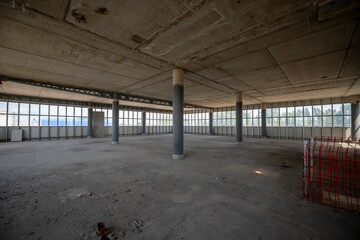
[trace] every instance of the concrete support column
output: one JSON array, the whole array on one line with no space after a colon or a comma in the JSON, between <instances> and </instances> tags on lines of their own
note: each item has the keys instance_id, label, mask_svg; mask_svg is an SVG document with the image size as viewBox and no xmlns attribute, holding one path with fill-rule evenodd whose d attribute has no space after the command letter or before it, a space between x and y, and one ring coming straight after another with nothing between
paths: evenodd
<instances>
[{"instance_id":1,"label":"concrete support column","mask_svg":"<svg viewBox=\"0 0 360 240\"><path fill-rule=\"evenodd\" d=\"M142 134L145 135L146 133L146 112L144 112L146 111L142 112Z\"/></svg>"},{"instance_id":2,"label":"concrete support column","mask_svg":"<svg viewBox=\"0 0 360 240\"><path fill-rule=\"evenodd\" d=\"M261 104L261 137L265 138L267 137L266 128L266 104Z\"/></svg>"},{"instance_id":3,"label":"concrete support column","mask_svg":"<svg viewBox=\"0 0 360 240\"><path fill-rule=\"evenodd\" d=\"M209 115L209 134L212 135L213 135L213 112L210 112Z\"/></svg>"},{"instance_id":4,"label":"concrete support column","mask_svg":"<svg viewBox=\"0 0 360 240\"><path fill-rule=\"evenodd\" d=\"M236 142L239 143L243 141L242 130L242 95L243 94L239 93L236 100Z\"/></svg>"},{"instance_id":5,"label":"concrete support column","mask_svg":"<svg viewBox=\"0 0 360 240\"><path fill-rule=\"evenodd\" d=\"M114 100L112 104L112 144L117 144L119 141L119 102L118 100Z\"/></svg>"},{"instance_id":6,"label":"concrete support column","mask_svg":"<svg viewBox=\"0 0 360 240\"><path fill-rule=\"evenodd\" d=\"M360 103L359 101L355 101L351 103L351 132L352 140L355 141L355 138L358 142L360 139Z\"/></svg>"},{"instance_id":7,"label":"concrete support column","mask_svg":"<svg viewBox=\"0 0 360 240\"><path fill-rule=\"evenodd\" d=\"M184 82L183 75L184 77L184 72L181 68L177 68L173 70L173 159L181 159L184 157L183 144L184 146L183 133L183 125L184 103Z\"/></svg>"},{"instance_id":8,"label":"concrete support column","mask_svg":"<svg viewBox=\"0 0 360 240\"><path fill-rule=\"evenodd\" d=\"M92 138L93 136L93 109L94 108L90 107L88 109L88 116L87 131L87 138Z\"/></svg>"}]
</instances>

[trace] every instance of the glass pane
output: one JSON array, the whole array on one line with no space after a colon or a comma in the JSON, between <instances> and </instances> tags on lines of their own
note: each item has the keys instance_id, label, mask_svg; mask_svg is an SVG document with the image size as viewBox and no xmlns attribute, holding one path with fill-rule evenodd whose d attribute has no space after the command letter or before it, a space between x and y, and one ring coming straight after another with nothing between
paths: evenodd
<instances>
[{"instance_id":1,"label":"glass pane","mask_svg":"<svg viewBox=\"0 0 360 240\"><path fill-rule=\"evenodd\" d=\"M75 116L81 116L81 108L79 107L75 107Z\"/></svg>"},{"instance_id":2,"label":"glass pane","mask_svg":"<svg viewBox=\"0 0 360 240\"><path fill-rule=\"evenodd\" d=\"M88 108L82 108L82 116L83 116L87 117L88 115Z\"/></svg>"},{"instance_id":3,"label":"glass pane","mask_svg":"<svg viewBox=\"0 0 360 240\"><path fill-rule=\"evenodd\" d=\"M74 107L67 107L67 116L74 116Z\"/></svg>"},{"instance_id":4,"label":"glass pane","mask_svg":"<svg viewBox=\"0 0 360 240\"><path fill-rule=\"evenodd\" d=\"M39 126L39 116L30 116L30 126Z\"/></svg>"},{"instance_id":5,"label":"glass pane","mask_svg":"<svg viewBox=\"0 0 360 240\"><path fill-rule=\"evenodd\" d=\"M46 116L40 116L40 126L48 126L49 125L48 122L48 117Z\"/></svg>"},{"instance_id":6,"label":"glass pane","mask_svg":"<svg viewBox=\"0 0 360 240\"><path fill-rule=\"evenodd\" d=\"M279 115L279 108L273 108L272 111L272 116L274 117L278 117Z\"/></svg>"},{"instance_id":7,"label":"glass pane","mask_svg":"<svg viewBox=\"0 0 360 240\"><path fill-rule=\"evenodd\" d=\"M280 116L282 117L286 117L286 108L280 108Z\"/></svg>"},{"instance_id":8,"label":"glass pane","mask_svg":"<svg viewBox=\"0 0 360 240\"><path fill-rule=\"evenodd\" d=\"M66 121L65 123L66 120L65 117L59 117L58 122L58 126L65 126Z\"/></svg>"},{"instance_id":9,"label":"glass pane","mask_svg":"<svg viewBox=\"0 0 360 240\"><path fill-rule=\"evenodd\" d=\"M288 107L287 110L288 112L288 116L294 116L294 107Z\"/></svg>"},{"instance_id":10,"label":"glass pane","mask_svg":"<svg viewBox=\"0 0 360 240\"><path fill-rule=\"evenodd\" d=\"M111 118L112 118L112 110L108 110L108 117Z\"/></svg>"},{"instance_id":11,"label":"glass pane","mask_svg":"<svg viewBox=\"0 0 360 240\"><path fill-rule=\"evenodd\" d=\"M59 116L66 116L66 107L64 106L59 106L59 111L58 109L59 113Z\"/></svg>"},{"instance_id":12,"label":"glass pane","mask_svg":"<svg viewBox=\"0 0 360 240\"><path fill-rule=\"evenodd\" d=\"M272 119L270 118L266 118L266 125L268 126L272 126Z\"/></svg>"},{"instance_id":13,"label":"glass pane","mask_svg":"<svg viewBox=\"0 0 360 240\"><path fill-rule=\"evenodd\" d=\"M39 104L31 104L30 109L30 113L33 115L39 115Z\"/></svg>"},{"instance_id":14,"label":"glass pane","mask_svg":"<svg viewBox=\"0 0 360 240\"><path fill-rule=\"evenodd\" d=\"M247 118L252 118L252 110L247 110Z\"/></svg>"},{"instance_id":15,"label":"glass pane","mask_svg":"<svg viewBox=\"0 0 360 240\"><path fill-rule=\"evenodd\" d=\"M124 118L128 118L128 111L124 111Z\"/></svg>"},{"instance_id":16,"label":"glass pane","mask_svg":"<svg viewBox=\"0 0 360 240\"><path fill-rule=\"evenodd\" d=\"M252 126L252 119L247 119L247 126Z\"/></svg>"},{"instance_id":17,"label":"glass pane","mask_svg":"<svg viewBox=\"0 0 360 240\"><path fill-rule=\"evenodd\" d=\"M17 114L18 112L18 103L10 102L9 101L8 108L9 106L8 113L9 114ZM16 126L15 124L14 126Z\"/></svg>"},{"instance_id":18,"label":"glass pane","mask_svg":"<svg viewBox=\"0 0 360 240\"><path fill-rule=\"evenodd\" d=\"M108 126L112 126L112 118L108 118Z\"/></svg>"},{"instance_id":19,"label":"glass pane","mask_svg":"<svg viewBox=\"0 0 360 240\"><path fill-rule=\"evenodd\" d=\"M344 119L344 127L351 127L351 117L349 116L345 116Z\"/></svg>"},{"instance_id":20,"label":"glass pane","mask_svg":"<svg viewBox=\"0 0 360 240\"><path fill-rule=\"evenodd\" d=\"M331 115L331 105L323 105L323 115Z\"/></svg>"},{"instance_id":21,"label":"glass pane","mask_svg":"<svg viewBox=\"0 0 360 240\"><path fill-rule=\"evenodd\" d=\"M243 125L244 127L247 126L247 123L246 119L243 119Z\"/></svg>"},{"instance_id":22,"label":"glass pane","mask_svg":"<svg viewBox=\"0 0 360 240\"><path fill-rule=\"evenodd\" d=\"M294 127L295 125L295 121L294 117L291 117L287 119L288 123L287 121L287 126L290 127Z\"/></svg>"},{"instance_id":23,"label":"glass pane","mask_svg":"<svg viewBox=\"0 0 360 240\"><path fill-rule=\"evenodd\" d=\"M74 119L75 123L75 126L81 126L81 117L77 117L79 116L75 117L75 121ZM81 112L80 111L80 113L81 113Z\"/></svg>"},{"instance_id":24,"label":"glass pane","mask_svg":"<svg viewBox=\"0 0 360 240\"><path fill-rule=\"evenodd\" d=\"M49 125L53 127L53 126L57 126L57 118L55 117L50 117L50 120Z\"/></svg>"},{"instance_id":25,"label":"glass pane","mask_svg":"<svg viewBox=\"0 0 360 240\"><path fill-rule=\"evenodd\" d=\"M343 121L342 123L343 119L343 116L334 116L333 119L333 126L336 127L342 127L343 125Z\"/></svg>"},{"instance_id":26,"label":"glass pane","mask_svg":"<svg viewBox=\"0 0 360 240\"><path fill-rule=\"evenodd\" d=\"M19 126L29 126L29 115L20 115L19 122Z\"/></svg>"},{"instance_id":27,"label":"glass pane","mask_svg":"<svg viewBox=\"0 0 360 240\"><path fill-rule=\"evenodd\" d=\"M296 117L296 126L299 127L303 126L303 117Z\"/></svg>"},{"instance_id":28,"label":"glass pane","mask_svg":"<svg viewBox=\"0 0 360 240\"><path fill-rule=\"evenodd\" d=\"M297 107L295 108L296 112L296 116L303 116L303 107Z\"/></svg>"},{"instance_id":29,"label":"glass pane","mask_svg":"<svg viewBox=\"0 0 360 240\"><path fill-rule=\"evenodd\" d=\"M8 126L18 126L18 115L8 115ZM10 107L9 108L10 110Z\"/></svg>"},{"instance_id":30,"label":"glass pane","mask_svg":"<svg viewBox=\"0 0 360 240\"><path fill-rule=\"evenodd\" d=\"M304 126L307 127L312 127L312 117L304 117Z\"/></svg>"},{"instance_id":31,"label":"glass pane","mask_svg":"<svg viewBox=\"0 0 360 240\"><path fill-rule=\"evenodd\" d=\"M286 118L280 118L280 126L283 126L281 127L286 126Z\"/></svg>"},{"instance_id":32,"label":"glass pane","mask_svg":"<svg viewBox=\"0 0 360 240\"><path fill-rule=\"evenodd\" d=\"M253 121L253 126L257 127L258 126L259 126L258 118L254 118Z\"/></svg>"},{"instance_id":33,"label":"glass pane","mask_svg":"<svg viewBox=\"0 0 360 240\"><path fill-rule=\"evenodd\" d=\"M1 102L0 100L0 115L2 113L6 113L7 109L7 102Z\"/></svg>"},{"instance_id":34,"label":"glass pane","mask_svg":"<svg viewBox=\"0 0 360 240\"><path fill-rule=\"evenodd\" d=\"M253 117L255 118L259 117L259 113L258 109L254 110L253 111Z\"/></svg>"},{"instance_id":35,"label":"glass pane","mask_svg":"<svg viewBox=\"0 0 360 240\"><path fill-rule=\"evenodd\" d=\"M313 126L316 127L321 127L322 125L322 117L314 117L313 119L314 123Z\"/></svg>"},{"instance_id":36,"label":"glass pane","mask_svg":"<svg viewBox=\"0 0 360 240\"><path fill-rule=\"evenodd\" d=\"M55 106L51 105L50 108L50 115L57 115L57 106Z\"/></svg>"},{"instance_id":37,"label":"glass pane","mask_svg":"<svg viewBox=\"0 0 360 240\"><path fill-rule=\"evenodd\" d=\"M82 117L82 126L88 126L88 117Z\"/></svg>"},{"instance_id":38,"label":"glass pane","mask_svg":"<svg viewBox=\"0 0 360 240\"><path fill-rule=\"evenodd\" d=\"M29 104L24 103L20 103L20 114L29 114Z\"/></svg>"},{"instance_id":39,"label":"glass pane","mask_svg":"<svg viewBox=\"0 0 360 240\"><path fill-rule=\"evenodd\" d=\"M351 104L349 103L345 103L344 106L344 115L351 115Z\"/></svg>"},{"instance_id":40,"label":"glass pane","mask_svg":"<svg viewBox=\"0 0 360 240\"><path fill-rule=\"evenodd\" d=\"M322 115L321 110L322 112L321 107L321 105L316 105L318 106L313 106L313 115L316 116L321 116Z\"/></svg>"},{"instance_id":41,"label":"glass pane","mask_svg":"<svg viewBox=\"0 0 360 240\"><path fill-rule=\"evenodd\" d=\"M342 104L333 104L333 115L343 115L343 110L342 112L343 108L342 110ZM335 118L334 120L334 125L335 123Z\"/></svg>"},{"instance_id":42,"label":"glass pane","mask_svg":"<svg viewBox=\"0 0 360 240\"><path fill-rule=\"evenodd\" d=\"M327 117L323 117L323 127L331 127L332 125L332 117L326 116ZM330 113L331 115L331 112Z\"/></svg>"},{"instance_id":43,"label":"glass pane","mask_svg":"<svg viewBox=\"0 0 360 240\"><path fill-rule=\"evenodd\" d=\"M279 125L279 118L273 118L273 126L274 126L278 127Z\"/></svg>"},{"instance_id":44,"label":"glass pane","mask_svg":"<svg viewBox=\"0 0 360 240\"><path fill-rule=\"evenodd\" d=\"M6 115L4 114L0 114L0 126L6 126Z\"/></svg>"},{"instance_id":45,"label":"glass pane","mask_svg":"<svg viewBox=\"0 0 360 240\"><path fill-rule=\"evenodd\" d=\"M312 116L312 106L305 106L304 109L304 116Z\"/></svg>"},{"instance_id":46,"label":"glass pane","mask_svg":"<svg viewBox=\"0 0 360 240\"><path fill-rule=\"evenodd\" d=\"M43 115L49 115L49 105L41 105L40 110L40 114Z\"/></svg>"}]
</instances>

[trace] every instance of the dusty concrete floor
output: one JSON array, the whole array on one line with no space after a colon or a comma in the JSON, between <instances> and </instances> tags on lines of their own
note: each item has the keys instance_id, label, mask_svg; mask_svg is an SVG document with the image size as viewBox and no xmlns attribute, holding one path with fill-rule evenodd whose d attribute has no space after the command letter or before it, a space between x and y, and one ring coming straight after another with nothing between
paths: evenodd
<instances>
[{"instance_id":1,"label":"dusty concrete floor","mask_svg":"<svg viewBox=\"0 0 360 240\"><path fill-rule=\"evenodd\" d=\"M237 145L233 143L233 138L225 137L187 135L185 139L186 159L176 161L171 159L171 135L145 136L122 137L120 145L110 145L110 139L87 139L0 144L0 239L100 239L95 233L96 222L103 222L122 239L356 239L360 234L360 216L306 202L302 198L302 142L255 139L246 139L243 144ZM141 233L133 224L133 220L143 224Z\"/></svg>"}]
</instances>

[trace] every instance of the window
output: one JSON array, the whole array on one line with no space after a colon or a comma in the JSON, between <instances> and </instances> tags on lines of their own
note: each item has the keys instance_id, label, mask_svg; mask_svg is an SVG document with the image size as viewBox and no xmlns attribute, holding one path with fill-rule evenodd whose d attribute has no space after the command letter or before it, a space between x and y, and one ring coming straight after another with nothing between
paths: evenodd
<instances>
[{"instance_id":1,"label":"window","mask_svg":"<svg viewBox=\"0 0 360 240\"><path fill-rule=\"evenodd\" d=\"M228 110L219 112L214 112L213 115L213 126L220 126L235 127L236 125L236 111L231 109ZM254 115L253 110L244 110L242 111L243 119L243 126L253 125L253 124L258 124L258 120L255 120L255 123L253 123L253 117ZM259 112L255 113L257 119ZM206 113L206 117L209 117L208 113ZM208 121L206 121L206 126L208 126Z\"/></svg>"},{"instance_id":2,"label":"window","mask_svg":"<svg viewBox=\"0 0 360 240\"><path fill-rule=\"evenodd\" d=\"M0 100L0 126L6 126L6 122L7 110L7 102L1 102Z\"/></svg>"}]
</instances>

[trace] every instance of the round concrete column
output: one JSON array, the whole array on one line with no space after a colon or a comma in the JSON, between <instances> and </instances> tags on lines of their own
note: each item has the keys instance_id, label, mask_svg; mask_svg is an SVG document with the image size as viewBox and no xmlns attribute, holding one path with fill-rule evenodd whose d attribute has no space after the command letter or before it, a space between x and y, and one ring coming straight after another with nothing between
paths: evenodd
<instances>
[{"instance_id":1,"label":"round concrete column","mask_svg":"<svg viewBox=\"0 0 360 240\"><path fill-rule=\"evenodd\" d=\"M242 130L242 95L240 92L237 96L236 103L236 142L239 143L243 141Z\"/></svg>"},{"instance_id":2,"label":"round concrete column","mask_svg":"<svg viewBox=\"0 0 360 240\"><path fill-rule=\"evenodd\" d=\"M183 108L184 102L184 72L181 68L177 68L173 70L173 159L182 159L184 156L184 152L183 147L184 143L183 136L183 122L184 106Z\"/></svg>"},{"instance_id":3,"label":"round concrete column","mask_svg":"<svg viewBox=\"0 0 360 240\"><path fill-rule=\"evenodd\" d=\"M114 100L112 104L112 144L117 144L119 141L119 102L118 100Z\"/></svg>"},{"instance_id":4,"label":"round concrete column","mask_svg":"<svg viewBox=\"0 0 360 240\"><path fill-rule=\"evenodd\" d=\"M93 109L94 108L90 107L88 109L88 116L87 131L87 138L92 138L93 136L93 123L92 125L93 119L92 121L93 117Z\"/></svg>"},{"instance_id":5,"label":"round concrete column","mask_svg":"<svg viewBox=\"0 0 360 240\"><path fill-rule=\"evenodd\" d=\"M146 111L142 112L142 134L145 135L146 133L146 112L144 112Z\"/></svg>"},{"instance_id":6,"label":"round concrete column","mask_svg":"<svg viewBox=\"0 0 360 240\"><path fill-rule=\"evenodd\" d=\"M213 135L213 112L210 112L209 115L209 134L212 135Z\"/></svg>"},{"instance_id":7,"label":"round concrete column","mask_svg":"<svg viewBox=\"0 0 360 240\"><path fill-rule=\"evenodd\" d=\"M360 139L360 102L358 101L352 101L351 106L351 133L352 141L359 141Z\"/></svg>"},{"instance_id":8,"label":"round concrete column","mask_svg":"<svg viewBox=\"0 0 360 240\"><path fill-rule=\"evenodd\" d=\"M261 137L265 138L267 137L266 128L266 104L261 104Z\"/></svg>"}]
</instances>

